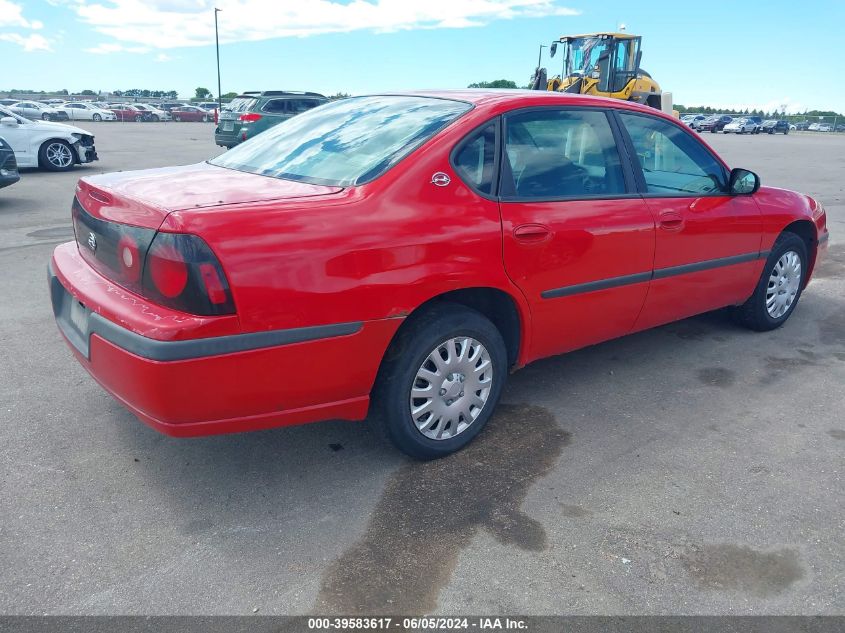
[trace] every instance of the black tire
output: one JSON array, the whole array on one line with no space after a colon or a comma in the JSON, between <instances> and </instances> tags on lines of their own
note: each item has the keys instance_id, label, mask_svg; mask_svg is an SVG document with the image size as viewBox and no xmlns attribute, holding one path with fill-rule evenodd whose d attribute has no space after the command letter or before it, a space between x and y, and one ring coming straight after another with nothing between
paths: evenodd
<instances>
[{"instance_id":1,"label":"black tire","mask_svg":"<svg viewBox=\"0 0 845 633\"><path fill-rule=\"evenodd\" d=\"M41 118L45 121L49 121L51 117L48 113L43 113Z\"/></svg>"},{"instance_id":2,"label":"black tire","mask_svg":"<svg viewBox=\"0 0 845 633\"><path fill-rule=\"evenodd\" d=\"M782 233L776 240L768 257L759 281L752 296L742 305L733 309L733 316L737 323L755 331L770 331L783 325L788 319L799 302L806 280L808 260L806 242L796 234L787 231ZM771 316L766 307L766 297L770 276L778 260L789 251L795 252L801 261L801 274L797 292L789 308L780 316L776 318Z\"/></svg>"},{"instance_id":3,"label":"black tire","mask_svg":"<svg viewBox=\"0 0 845 633\"><path fill-rule=\"evenodd\" d=\"M94 115L93 113L92 120L95 122L101 122L102 120L102 116L99 114L95 113Z\"/></svg>"},{"instance_id":4,"label":"black tire","mask_svg":"<svg viewBox=\"0 0 845 633\"><path fill-rule=\"evenodd\" d=\"M784 131L784 135L788 135L789 131L788 129Z\"/></svg>"},{"instance_id":5,"label":"black tire","mask_svg":"<svg viewBox=\"0 0 845 633\"><path fill-rule=\"evenodd\" d=\"M143 120L143 116L141 115L137 115L134 117L134 121L137 122L142 122Z\"/></svg>"},{"instance_id":6,"label":"black tire","mask_svg":"<svg viewBox=\"0 0 845 633\"><path fill-rule=\"evenodd\" d=\"M173 117L174 121L179 122L181 121L181 117L178 115L176 115Z\"/></svg>"},{"instance_id":7,"label":"black tire","mask_svg":"<svg viewBox=\"0 0 845 633\"><path fill-rule=\"evenodd\" d=\"M60 139L50 139L42 144L38 152L39 164L43 169L49 171L60 172L70 170L76 162L73 148L65 141ZM60 163L54 158L56 150L61 151L57 146L65 148L64 156L69 156L69 161L65 161Z\"/></svg>"},{"instance_id":8,"label":"black tire","mask_svg":"<svg viewBox=\"0 0 845 633\"><path fill-rule=\"evenodd\" d=\"M160 120L159 116L155 114L154 113L151 117L151 120L154 122L159 122Z\"/></svg>"},{"instance_id":9,"label":"black tire","mask_svg":"<svg viewBox=\"0 0 845 633\"><path fill-rule=\"evenodd\" d=\"M373 421L381 431L399 450L416 459L429 460L443 457L462 449L478 435L486 424L497 404L508 372L507 354L505 344L497 328L479 312L456 303L443 302L434 304L420 315L412 315L386 353L379 371L373 393ZM410 412L410 394L419 370L432 352L441 344L450 339L462 336L472 337L486 348L491 362L492 376L489 394L476 418L464 429L448 439L435 439L427 437L416 426ZM447 431L454 422L442 423Z\"/></svg>"}]
</instances>

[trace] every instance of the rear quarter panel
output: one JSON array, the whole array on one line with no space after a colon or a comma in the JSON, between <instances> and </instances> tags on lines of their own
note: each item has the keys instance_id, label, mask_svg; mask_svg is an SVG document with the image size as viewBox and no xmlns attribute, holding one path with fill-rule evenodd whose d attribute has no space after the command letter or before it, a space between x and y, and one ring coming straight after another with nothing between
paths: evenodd
<instances>
[{"instance_id":1,"label":"rear quarter panel","mask_svg":"<svg viewBox=\"0 0 845 633\"><path fill-rule=\"evenodd\" d=\"M161 229L200 234L217 254L228 277L244 332L345 322L404 317L428 299L451 290L472 287L494 287L509 293L526 319L525 301L506 276L502 261L501 223L497 203L477 196L455 175L449 162L450 149L485 116L472 111L459 125L453 124L375 181L318 199L226 206L173 212ZM440 188L430 183L433 172L444 171L452 178L450 186Z\"/></svg>"}]
</instances>

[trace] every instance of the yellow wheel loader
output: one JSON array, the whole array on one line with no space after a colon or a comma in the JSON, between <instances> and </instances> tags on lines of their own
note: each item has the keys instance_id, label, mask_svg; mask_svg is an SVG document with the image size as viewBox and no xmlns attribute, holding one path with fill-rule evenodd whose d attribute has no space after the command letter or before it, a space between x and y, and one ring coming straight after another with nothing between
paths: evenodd
<instances>
[{"instance_id":1,"label":"yellow wheel loader","mask_svg":"<svg viewBox=\"0 0 845 633\"><path fill-rule=\"evenodd\" d=\"M564 36L550 45L549 55L553 59L562 46L562 72L549 78L547 70L541 67L539 62L531 83L531 89L554 91L608 97L645 104L662 110L662 92L656 81L640 67L641 53L641 37L624 33L595 33L583 35Z\"/></svg>"}]
</instances>

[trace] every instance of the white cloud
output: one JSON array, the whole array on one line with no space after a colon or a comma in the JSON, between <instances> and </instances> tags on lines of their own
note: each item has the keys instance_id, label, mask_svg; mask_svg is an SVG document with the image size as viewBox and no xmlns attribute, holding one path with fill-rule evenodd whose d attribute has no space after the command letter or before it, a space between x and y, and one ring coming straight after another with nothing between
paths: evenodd
<instances>
[{"instance_id":1,"label":"white cloud","mask_svg":"<svg viewBox=\"0 0 845 633\"><path fill-rule=\"evenodd\" d=\"M0 40L11 42L20 46L27 52L42 51L51 51L52 49L48 40L40 34L31 34L27 36L21 35L17 33L0 33Z\"/></svg>"},{"instance_id":2,"label":"white cloud","mask_svg":"<svg viewBox=\"0 0 845 633\"><path fill-rule=\"evenodd\" d=\"M44 25L39 21L30 21L24 18L22 6L8 0L0 0L0 28L7 27L15 27L33 29L40 29Z\"/></svg>"},{"instance_id":3,"label":"white cloud","mask_svg":"<svg viewBox=\"0 0 845 633\"><path fill-rule=\"evenodd\" d=\"M95 54L107 54L128 52L129 53L144 53L149 52L150 49L146 47L134 46L127 47L120 44L110 43L101 43L95 47L84 49L87 52Z\"/></svg>"},{"instance_id":4,"label":"white cloud","mask_svg":"<svg viewBox=\"0 0 845 633\"><path fill-rule=\"evenodd\" d=\"M154 61L159 63L171 61L173 58L165 53L161 53L156 56L156 57Z\"/></svg>"},{"instance_id":5,"label":"white cloud","mask_svg":"<svg viewBox=\"0 0 845 633\"><path fill-rule=\"evenodd\" d=\"M18 32L5 32L7 28L38 30L43 29L43 23L37 20L29 20L24 17L22 6L9 0L0 0L0 29L4 29L0 33L0 40L9 42L19 45L27 52L52 50L50 43L44 36L34 33L23 35Z\"/></svg>"},{"instance_id":6,"label":"white cloud","mask_svg":"<svg viewBox=\"0 0 845 633\"><path fill-rule=\"evenodd\" d=\"M121 42L137 44L143 48L164 49L212 44L214 40L214 7L220 8L219 22L221 42L251 41L285 37L304 37L321 34L368 30L376 32L391 32L416 29L477 27L494 21L526 17L577 15L579 11L559 5L557 0L355 0L346 4L333 0L299 0L293 3L268 0L64 0L82 19L100 33ZM95 52L107 52L99 45Z\"/></svg>"}]
</instances>

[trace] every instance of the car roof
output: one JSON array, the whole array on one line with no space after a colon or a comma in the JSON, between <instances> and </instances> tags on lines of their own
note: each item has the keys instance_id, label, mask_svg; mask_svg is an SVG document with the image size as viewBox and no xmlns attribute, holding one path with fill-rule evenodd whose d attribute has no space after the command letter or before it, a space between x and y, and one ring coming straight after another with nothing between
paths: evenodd
<instances>
[{"instance_id":1,"label":"car roof","mask_svg":"<svg viewBox=\"0 0 845 633\"><path fill-rule=\"evenodd\" d=\"M636 111L658 116L674 121L678 119L652 107L618 99L549 91L521 89L462 89L458 90L428 90L406 91L366 95L360 96L414 96L447 99L468 102L476 106L501 106L526 107L552 105L564 106L601 107Z\"/></svg>"}]
</instances>

